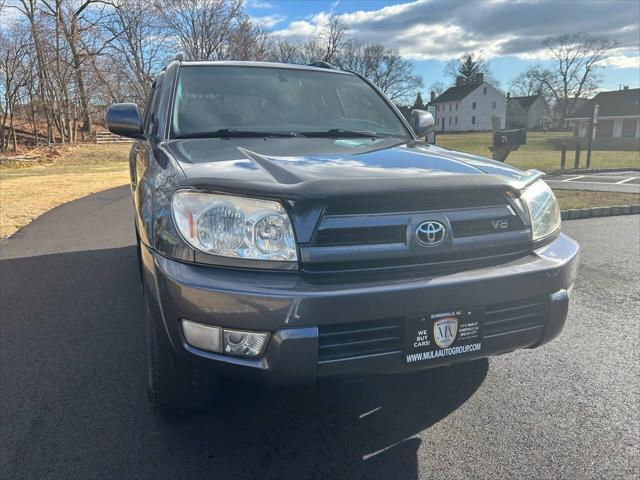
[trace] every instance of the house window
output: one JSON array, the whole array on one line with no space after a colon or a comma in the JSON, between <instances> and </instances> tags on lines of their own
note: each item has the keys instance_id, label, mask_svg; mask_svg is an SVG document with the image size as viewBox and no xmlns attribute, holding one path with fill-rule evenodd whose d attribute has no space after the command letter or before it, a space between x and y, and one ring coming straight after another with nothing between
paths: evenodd
<instances>
[{"instance_id":1,"label":"house window","mask_svg":"<svg viewBox=\"0 0 640 480\"><path fill-rule=\"evenodd\" d=\"M452 104L449 104L449 111L453 110L452 109Z\"/></svg>"},{"instance_id":2,"label":"house window","mask_svg":"<svg viewBox=\"0 0 640 480\"><path fill-rule=\"evenodd\" d=\"M456 103L455 105L455 109L457 112L458 108L458 103Z\"/></svg>"},{"instance_id":3,"label":"house window","mask_svg":"<svg viewBox=\"0 0 640 480\"><path fill-rule=\"evenodd\" d=\"M472 116L472 124L475 124L476 122L476 117L474 116Z\"/></svg>"},{"instance_id":4,"label":"house window","mask_svg":"<svg viewBox=\"0 0 640 480\"><path fill-rule=\"evenodd\" d=\"M475 111L476 107L476 102L473 102L472 105L472 109L474 109Z\"/></svg>"},{"instance_id":5,"label":"house window","mask_svg":"<svg viewBox=\"0 0 640 480\"><path fill-rule=\"evenodd\" d=\"M458 125L458 117L455 117L455 125Z\"/></svg>"},{"instance_id":6,"label":"house window","mask_svg":"<svg viewBox=\"0 0 640 480\"><path fill-rule=\"evenodd\" d=\"M449 117L448 121L449 127L451 124L451 117Z\"/></svg>"},{"instance_id":7,"label":"house window","mask_svg":"<svg viewBox=\"0 0 640 480\"><path fill-rule=\"evenodd\" d=\"M483 94L486 95L487 91L487 87L484 87L483 90Z\"/></svg>"},{"instance_id":8,"label":"house window","mask_svg":"<svg viewBox=\"0 0 640 480\"><path fill-rule=\"evenodd\" d=\"M492 109L495 110L496 108L496 102L494 102L496 101L492 102Z\"/></svg>"}]
</instances>

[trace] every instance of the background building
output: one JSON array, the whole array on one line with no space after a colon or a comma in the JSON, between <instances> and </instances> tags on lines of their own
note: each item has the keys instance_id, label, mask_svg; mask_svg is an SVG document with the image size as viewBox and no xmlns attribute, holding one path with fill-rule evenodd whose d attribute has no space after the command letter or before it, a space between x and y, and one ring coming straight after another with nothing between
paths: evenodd
<instances>
[{"instance_id":1,"label":"background building","mask_svg":"<svg viewBox=\"0 0 640 480\"><path fill-rule=\"evenodd\" d=\"M551 121L551 110L548 103L542 94L540 94L530 96L512 97L507 93L507 116L506 124L507 128L524 128L528 130L540 130L545 128L549 128Z\"/></svg>"},{"instance_id":2,"label":"background building","mask_svg":"<svg viewBox=\"0 0 640 480\"><path fill-rule=\"evenodd\" d=\"M492 116L497 116L500 120L500 127L504 128L506 117L506 100L503 94L489 83L485 82L482 74L478 74L468 82L459 76L455 85L449 88L431 102L437 109L437 132L454 131L479 131L492 129Z\"/></svg>"},{"instance_id":3,"label":"background building","mask_svg":"<svg viewBox=\"0 0 640 480\"><path fill-rule=\"evenodd\" d=\"M595 130L595 137L608 138L640 138L640 89L630 89L626 86L623 90L602 92L567 117L576 137L588 137L589 123L593 115L595 104L599 107L598 120Z\"/></svg>"}]
</instances>

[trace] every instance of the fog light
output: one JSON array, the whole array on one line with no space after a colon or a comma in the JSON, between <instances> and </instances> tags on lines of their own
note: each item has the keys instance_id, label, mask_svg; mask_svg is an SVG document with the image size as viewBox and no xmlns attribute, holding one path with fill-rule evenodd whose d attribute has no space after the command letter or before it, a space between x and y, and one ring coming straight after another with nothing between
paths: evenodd
<instances>
[{"instance_id":1,"label":"fog light","mask_svg":"<svg viewBox=\"0 0 640 480\"><path fill-rule=\"evenodd\" d=\"M261 355L267 343L269 333L260 333L232 330L228 330L224 329L224 352L231 355L254 357Z\"/></svg>"},{"instance_id":2,"label":"fog light","mask_svg":"<svg viewBox=\"0 0 640 480\"><path fill-rule=\"evenodd\" d=\"M187 320L182 320L182 327L185 338L188 344L194 347L213 352L221 353L222 349L221 347L222 342L221 337L222 329L220 328L192 322Z\"/></svg>"}]
</instances>

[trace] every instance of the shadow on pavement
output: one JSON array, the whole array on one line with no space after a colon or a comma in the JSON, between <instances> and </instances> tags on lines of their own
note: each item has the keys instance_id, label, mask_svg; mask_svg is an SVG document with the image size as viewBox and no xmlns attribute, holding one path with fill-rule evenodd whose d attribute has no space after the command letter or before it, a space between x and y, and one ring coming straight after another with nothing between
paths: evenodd
<instances>
[{"instance_id":1,"label":"shadow on pavement","mask_svg":"<svg viewBox=\"0 0 640 480\"><path fill-rule=\"evenodd\" d=\"M404 376L372 378L365 381L333 382L302 390L271 390L247 384L231 384L208 412L185 419L162 420L154 416L146 400L145 328L135 260L134 246L114 249L76 252L6 260L0 262L1 326L0 410L3 428L0 438L1 478L274 478L369 478L418 479L418 465L428 470L433 449L416 436L461 406L481 385L489 368L486 360Z\"/></svg>"}]
</instances>

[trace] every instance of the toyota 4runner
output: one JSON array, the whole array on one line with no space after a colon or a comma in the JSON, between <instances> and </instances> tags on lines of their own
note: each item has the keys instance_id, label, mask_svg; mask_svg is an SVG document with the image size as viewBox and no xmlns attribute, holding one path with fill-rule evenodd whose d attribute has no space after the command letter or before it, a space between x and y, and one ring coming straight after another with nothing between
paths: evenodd
<instances>
[{"instance_id":1,"label":"toyota 4runner","mask_svg":"<svg viewBox=\"0 0 640 480\"><path fill-rule=\"evenodd\" d=\"M376 87L359 75L322 65L306 66L248 62L187 62L176 60L157 76L141 117L135 104L116 104L107 109L106 122L110 132L136 139L130 154L131 189L149 336L149 396L159 414L186 413L205 404L220 378L253 375L280 383L313 382L322 377L409 372L540 346L555 338L564 326L570 290L576 278L579 246L560 231L560 211L554 195L537 171L523 171L492 160L431 145L419 140L430 132L435 121L427 111L413 110L410 124Z\"/></svg>"}]
</instances>

